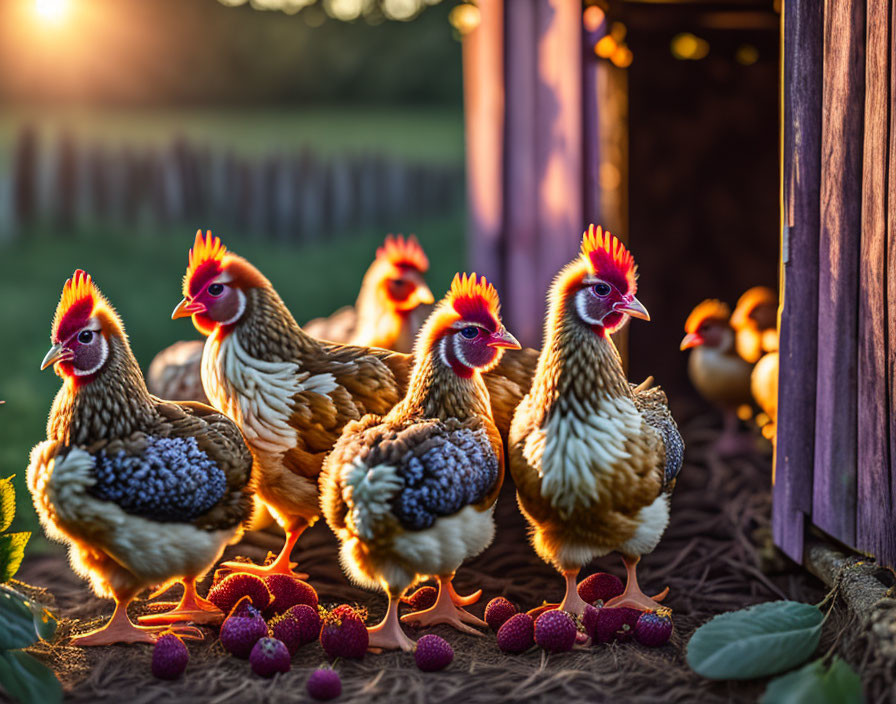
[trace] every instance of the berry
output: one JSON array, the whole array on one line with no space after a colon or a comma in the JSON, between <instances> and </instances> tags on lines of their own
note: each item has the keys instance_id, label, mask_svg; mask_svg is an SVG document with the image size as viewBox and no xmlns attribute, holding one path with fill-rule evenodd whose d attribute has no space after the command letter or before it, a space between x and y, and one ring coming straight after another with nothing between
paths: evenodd
<instances>
[{"instance_id":1,"label":"berry","mask_svg":"<svg viewBox=\"0 0 896 704\"><path fill-rule=\"evenodd\" d=\"M437 589L431 586L423 586L408 597L403 600L409 605L413 611L421 611L430 608L435 604L437 597Z\"/></svg>"},{"instance_id":2,"label":"berry","mask_svg":"<svg viewBox=\"0 0 896 704\"><path fill-rule=\"evenodd\" d=\"M594 604L598 601L606 603L611 599L623 593L624 586L620 579L614 575L607 573L596 573L588 577L578 584L577 590L580 597L589 604Z\"/></svg>"},{"instance_id":3,"label":"berry","mask_svg":"<svg viewBox=\"0 0 896 704\"><path fill-rule=\"evenodd\" d=\"M167 634L160 637L156 642L153 649L151 669L153 676L161 679L172 680L179 678L184 671L189 660L189 653L183 642L176 636L172 634Z\"/></svg>"},{"instance_id":4,"label":"berry","mask_svg":"<svg viewBox=\"0 0 896 704\"><path fill-rule=\"evenodd\" d=\"M271 677L278 672L288 672L291 666L290 655L285 645L275 638L265 637L257 641L253 647L249 658L251 667L254 673L263 677Z\"/></svg>"},{"instance_id":5,"label":"berry","mask_svg":"<svg viewBox=\"0 0 896 704\"><path fill-rule=\"evenodd\" d=\"M334 670L330 668L319 668L312 673L309 678L306 685L308 693L312 698L324 701L333 699L341 695L342 685L339 674Z\"/></svg>"},{"instance_id":6,"label":"berry","mask_svg":"<svg viewBox=\"0 0 896 704\"><path fill-rule=\"evenodd\" d=\"M454 652L450 644L440 636L432 634L427 634L418 639L414 655L416 664L420 670L427 672L442 670L450 664L454 656Z\"/></svg>"},{"instance_id":7,"label":"berry","mask_svg":"<svg viewBox=\"0 0 896 704\"><path fill-rule=\"evenodd\" d=\"M564 611L558 610L550 610L541 614L535 622L535 642L549 652L565 652L571 650L576 641L576 625L571 616Z\"/></svg>"},{"instance_id":8,"label":"berry","mask_svg":"<svg viewBox=\"0 0 896 704\"><path fill-rule=\"evenodd\" d=\"M594 639L594 630L597 624L602 607L597 607L587 604L582 617L582 626L586 635Z\"/></svg>"},{"instance_id":9,"label":"berry","mask_svg":"<svg viewBox=\"0 0 896 704\"><path fill-rule=\"evenodd\" d=\"M234 617L259 618L263 618L261 612L252 605L251 597L245 596L240 598L240 599L230 612L229 616Z\"/></svg>"},{"instance_id":10,"label":"berry","mask_svg":"<svg viewBox=\"0 0 896 704\"><path fill-rule=\"evenodd\" d=\"M534 638L534 620L526 613L519 613L508 619L499 629L497 633L497 642L500 649L508 653L521 653L533 646Z\"/></svg>"},{"instance_id":11,"label":"berry","mask_svg":"<svg viewBox=\"0 0 896 704\"><path fill-rule=\"evenodd\" d=\"M274 574L264 577L264 583L272 595L271 604L267 607L266 614L270 616L282 613L294 605L305 604L315 609L318 604L318 596L314 589L305 582L289 575L279 574Z\"/></svg>"},{"instance_id":12,"label":"berry","mask_svg":"<svg viewBox=\"0 0 896 704\"><path fill-rule=\"evenodd\" d=\"M246 573L235 573L228 576L213 586L208 595L208 599L224 613L229 614L238 601L244 596L249 596L254 607L260 611L264 611L270 603L272 595L262 579L257 576Z\"/></svg>"},{"instance_id":13,"label":"berry","mask_svg":"<svg viewBox=\"0 0 896 704\"><path fill-rule=\"evenodd\" d=\"M517 613L518 610L516 606L504 597L496 597L488 603L485 610L484 619L495 632L510 618Z\"/></svg>"},{"instance_id":14,"label":"berry","mask_svg":"<svg viewBox=\"0 0 896 704\"><path fill-rule=\"evenodd\" d=\"M282 614L273 618L269 625L269 629L272 636L284 642L292 656L302 646L318 639L321 628L321 620L317 611L307 605L301 604L292 607Z\"/></svg>"},{"instance_id":15,"label":"berry","mask_svg":"<svg viewBox=\"0 0 896 704\"><path fill-rule=\"evenodd\" d=\"M219 638L222 645L228 652L243 659L248 658L254 646L258 640L267 636L268 630L265 621L260 617L248 617L230 616L224 622L220 630Z\"/></svg>"},{"instance_id":16,"label":"berry","mask_svg":"<svg viewBox=\"0 0 896 704\"><path fill-rule=\"evenodd\" d=\"M646 612L641 614L634 628L634 638L643 645L650 647L659 647L666 644L670 639L673 629L673 625L670 613L666 608L656 612Z\"/></svg>"},{"instance_id":17,"label":"berry","mask_svg":"<svg viewBox=\"0 0 896 704\"><path fill-rule=\"evenodd\" d=\"M591 621L591 628L589 632L594 642L606 643L616 640L624 642L630 639L635 625L641 614L638 610L621 607L617 608L609 607L599 608ZM586 610L586 615L591 613Z\"/></svg>"},{"instance_id":18,"label":"berry","mask_svg":"<svg viewBox=\"0 0 896 704\"><path fill-rule=\"evenodd\" d=\"M341 605L330 612L324 617L320 634L320 642L325 652L331 657L362 658L367 651L369 640L367 629L360 615L351 607L347 605Z\"/></svg>"}]
</instances>

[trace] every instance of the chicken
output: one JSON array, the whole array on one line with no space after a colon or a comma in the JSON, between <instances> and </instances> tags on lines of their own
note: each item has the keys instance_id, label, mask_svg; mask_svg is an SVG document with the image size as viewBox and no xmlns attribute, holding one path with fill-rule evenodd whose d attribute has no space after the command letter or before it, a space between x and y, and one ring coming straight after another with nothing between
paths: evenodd
<instances>
[{"instance_id":1,"label":"chicken","mask_svg":"<svg viewBox=\"0 0 896 704\"><path fill-rule=\"evenodd\" d=\"M685 323L685 335L680 345L681 350L691 349L688 365L689 376L698 393L723 413L723 431L716 443L715 448L721 456L729 456L752 451L753 442L751 437L740 432L739 409L751 404L750 379L753 365L740 357L735 348L735 332L729 323L730 309L725 303L711 298L700 303L691 313Z\"/></svg>"},{"instance_id":2,"label":"chicken","mask_svg":"<svg viewBox=\"0 0 896 704\"><path fill-rule=\"evenodd\" d=\"M407 353L412 351L416 334L431 310L433 295L423 279L429 267L428 259L418 241L413 235L406 240L401 236L388 235L382 247L378 248L375 259L364 276L355 306L341 309L329 317L310 320L302 328L309 334L318 338L364 346L379 347Z\"/></svg>"},{"instance_id":3,"label":"chicken","mask_svg":"<svg viewBox=\"0 0 896 704\"><path fill-rule=\"evenodd\" d=\"M197 329L207 336L202 363L202 383L213 406L233 419L241 429L257 461L258 473L254 491L286 531L286 544L271 564L262 567L239 563L239 570L259 573L290 572L289 556L297 538L319 516L318 477L324 458L334 446L346 424L370 413L383 416L405 395L413 363L413 356L377 348L344 345L321 341L307 334L296 322L268 280L248 261L228 251L218 238L198 233L191 252L183 287L184 298L171 315L174 319L191 316ZM487 378L496 425L506 434L513 408L527 388L533 355L525 353L505 367L499 365Z\"/></svg>"},{"instance_id":4,"label":"chicken","mask_svg":"<svg viewBox=\"0 0 896 704\"><path fill-rule=\"evenodd\" d=\"M777 333L773 336L766 332L764 345L772 349L762 356L754 367L751 376L751 393L756 403L762 410L767 420L760 423L763 436L774 443L776 436L776 430L779 356L777 349Z\"/></svg>"},{"instance_id":5,"label":"chicken","mask_svg":"<svg viewBox=\"0 0 896 704\"><path fill-rule=\"evenodd\" d=\"M746 291L740 298L730 319L730 324L736 334L735 344L737 352L743 359L751 364L755 364L763 354L777 350L777 297L772 290L764 286L756 286Z\"/></svg>"},{"instance_id":6,"label":"chicken","mask_svg":"<svg viewBox=\"0 0 896 704\"><path fill-rule=\"evenodd\" d=\"M593 226L584 235L580 256L564 268L555 279L549 294L545 341L531 390L517 408L509 434L508 460L521 510L532 529L531 540L538 555L564 574L567 589L559 608L581 616L586 605L577 592L576 579L581 567L593 559L613 551L621 552L627 573L625 592L607 604L651 611L666 592L651 599L640 590L635 569L641 556L652 551L663 535L669 518L669 497L681 467L684 446L661 389L631 386L626 380L617 351L610 337L630 316L650 320L646 310L636 297L636 266L631 254L611 234Z\"/></svg>"},{"instance_id":7,"label":"chicken","mask_svg":"<svg viewBox=\"0 0 896 704\"><path fill-rule=\"evenodd\" d=\"M497 293L487 280L456 275L447 295L426 322L417 345L410 385L405 398L384 417L371 415L348 425L325 463L320 479L322 512L341 544L341 561L347 573L360 584L372 588L381 587L390 599L386 616L378 626L369 629L371 647L414 649L414 642L402 632L397 616L399 599L411 585L433 574L438 577L439 591L435 606L406 616L402 620L424 625L447 623L463 631L477 632L465 623L486 624L460 608L471 601L457 598L452 586L453 574L463 561L485 550L494 536L493 508L502 484L504 468L503 444L491 416L488 393L480 373L496 365L504 349L520 347L500 322Z\"/></svg>"},{"instance_id":8,"label":"chicken","mask_svg":"<svg viewBox=\"0 0 896 704\"><path fill-rule=\"evenodd\" d=\"M186 620L205 623L220 622L224 615L213 605L197 595L195 584L220 557L225 546L238 538L252 508L249 487L253 460L235 423L206 405L162 401L149 394L118 315L85 272L79 270L66 282L52 327L52 345L40 368L52 366L63 381L48 418L47 439L33 448L26 480L43 527L50 538L69 545L72 569L90 582L97 595L115 599L115 611L106 626L73 639L78 645L100 645L118 642L153 642L158 629L137 627L127 618L127 605L143 588L183 581L184 598L174 611L147 618L146 623L166 623Z\"/></svg>"},{"instance_id":9,"label":"chicken","mask_svg":"<svg viewBox=\"0 0 896 704\"><path fill-rule=\"evenodd\" d=\"M153 395L171 400L188 401L197 401L208 405L208 399L203 389L201 379L201 361L204 344L201 340L187 340L177 342L158 353L151 362L147 372L147 386Z\"/></svg>"}]
</instances>

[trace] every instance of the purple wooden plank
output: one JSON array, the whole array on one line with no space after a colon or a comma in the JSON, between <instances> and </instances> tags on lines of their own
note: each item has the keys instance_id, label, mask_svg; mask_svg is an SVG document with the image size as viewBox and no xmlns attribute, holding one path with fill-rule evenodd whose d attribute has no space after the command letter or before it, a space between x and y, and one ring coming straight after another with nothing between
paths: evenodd
<instances>
[{"instance_id":1,"label":"purple wooden plank","mask_svg":"<svg viewBox=\"0 0 896 704\"><path fill-rule=\"evenodd\" d=\"M501 265L503 200L502 164L504 116L503 41L504 24L502 0L482 0L479 4L481 23L463 38L463 64L465 109L469 255L472 268L479 273L486 275L501 290L503 286L503 269Z\"/></svg>"},{"instance_id":2,"label":"purple wooden plank","mask_svg":"<svg viewBox=\"0 0 896 704\"><path fill-rule=\"evenodd\" d=\"M502 300L508 327L524 345L540 348L545 299L540 290L531 284L537 277L536 257L532 255L537 249L537 183L535 167L536 122L535 117L536 57L535 50L536 28L535 5L529 1L515 6L505 17L506 124L504 162L505 166L506 280Z\"/></svg>"},{"instance_id":3,"label":"purple wooden plank","mask_svg":"<svg viewBox=\"0 0 896 704\"><path fill-rule=\"evenodd\" d=\"M890 32L889 99L890 112L889 119L888 171L887 236L887 331L888 335L887 354L887 384L890 409L896 398L896 317L896 195L896 155L896 111L893 107L893 102L896 98L896 29L896 3L891 3ZM894 513L896 502L896 412L891 411L889 417L889 444L890 509L889 519L880 527L892 531L896 521ZM891 567L896 566L896 556L892 556L885 562Z\"/></svg>"},{"instance_id":4,"label":"purple wooden plank","mask_svg":"<svg viewBox=\"0 0 896 704\"><path fill-rule=\"evenodd\" d=\"M818 316L819 212L822 76L822 3L818 0L788 0L784 5L782 160L782 242L779 385L773 516L774 541L794 560L802 562L805 517L811 512L815 432Z\"/></svg>"},{"instance_id":5,"label":"purple wooden plank","mask_svg":"<svg viewBox=\"0 0 896 704\"><path fill-rule=\"evenodd\" d=\"M887 187L889 99L889 0L867 0L864 133L862 188L862 226L861 230L858 352L857 505L856 547L872 554L885 564L892 564L896 555L896 534L893 529L893 512L890 496L887 369L886 294Z\"/></svg>"},{"instance_id":6,"label":"purple wooden plank","mask_svg":"<svg viewBox=\"0 0 896 704\"><path fill-rule=\"evenodd\" d=\"M856 528L857 318L859 233L861 225L861 194L864 94L865 0L825 0L822 152L820 264L819 268L818 359L815 460L812 521L820 528L844 543L855 547Z\"/></svg>"}]
</instances>

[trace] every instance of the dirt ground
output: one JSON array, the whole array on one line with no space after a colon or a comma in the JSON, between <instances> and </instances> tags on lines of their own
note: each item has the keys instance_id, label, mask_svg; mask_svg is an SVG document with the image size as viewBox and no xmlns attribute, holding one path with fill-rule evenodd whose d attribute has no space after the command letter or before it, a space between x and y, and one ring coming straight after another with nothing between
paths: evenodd
<instances>
[{"instance_id":1,"label":"dirt ground","mask_svg":"<svg viewBox=\"0 0 896 704\"><path fill-rule=\"evenodd\" d=\"M671 587L667 603L673 610L675 632L668 646L651 650L635 644L615 644L549 655L537 648L517 657L501 654L491 631L480 637L464 635L443 626L431 629L451 642L456 656L449 668L437 674L418 671L410 654L395 652L335 663L344 683L341 701L448 702L590 701L661 702L753 702L764 690L765 682L710 682L691 672L684 659L685 646L693 630L715 614L782 597L816 604L827 592L821 582L777 554L770 544L770 462L767 456L720 461L709 449L716 434L708 417L696 417L682 425L688 447L683 470L673 500L670 528L656 551L642 560L640 580L646 591ZM290 672L267 681L255 676L246 662L226 655L211 631L204 643L190 643L191 659L184 677L174 684L153 679L150 673L151 649L147 646L116 646L83 649L66 646L68 634L102 622L111 612L111 603L96 599L59 556L28 561L19 577L52 593L56 611L63 619L56 645L36 648L39 656L56 670L71 702L199 702L305 701L307 675L326 660L318 643L303 647L294 658ZM488 600L501 594L526 608L562 597L563 579L532 552L509 481L497 507L498 533L494 544L483 554L462 567L455 580L461 594L482 587L485 595L471 610L479 616ZM371 623L378 621L386 608L383 596L354 588L345 578L337 562L335 540L322 521L303 536L294 555L325 603L356 602L369 608ZM860 666L848 641L852 623L848 611L838 608L825 626L820 653L835 649ZM581 576L602 570L624 575L620 559L612 554L584 569ZM266 550L243 543L237 552L260 559ZM146 608L137 603L135 614Z\"/></svg>"}]
</instances>

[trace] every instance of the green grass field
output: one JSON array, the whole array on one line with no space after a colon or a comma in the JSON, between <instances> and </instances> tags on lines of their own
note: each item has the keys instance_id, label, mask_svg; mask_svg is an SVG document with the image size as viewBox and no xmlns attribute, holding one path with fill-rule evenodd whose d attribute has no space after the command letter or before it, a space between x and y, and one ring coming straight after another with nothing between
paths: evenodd
<instances>
[{"instance_id":1,"label":"green grass field","mask_svg":"<svg viewBox=\"0 0 896 704\"><path fill-rule=\"evenodd\" d=\"M39 372L39 364L49 345L50 325L62 285L77 267L87 270L120 313L139 362L145 369L156 352L176 340L198 336L188 320L170 321L170 312L181 297L180 287L187 260L187 252L195 233L187 230L177 234L136 235L126 232L100 231L63 237L32 233L0 246L0 329L5 331L0 378L0 398L7 401L0 409L0 477L15 474L20 498L16 529L35 530L36 522L23 481L30 448L43 439L46 416L61 381L49 370ZM324 314L354 301L361 279L385 233L372 230L298 249L284 244L249 239L225 232L219 233L230 248L251 260L270 278L299 322ZM416 232L428 253L432 267L428 279L435 294L446 290L455 271L464 267L463 216L459 215L435 222L406 223L405 233ZM36 540L31 549L42 549L42 541Z\"/></svg>"}]
</instances>

